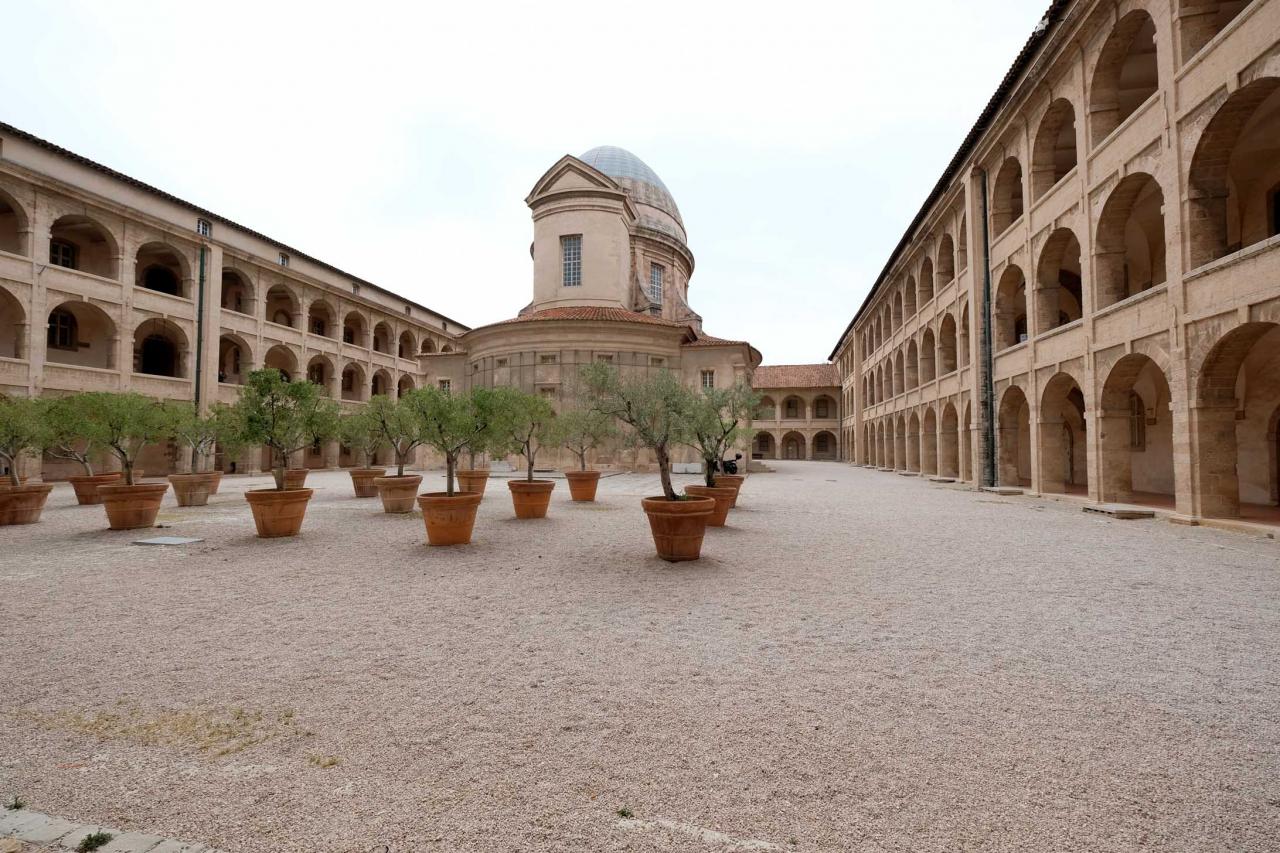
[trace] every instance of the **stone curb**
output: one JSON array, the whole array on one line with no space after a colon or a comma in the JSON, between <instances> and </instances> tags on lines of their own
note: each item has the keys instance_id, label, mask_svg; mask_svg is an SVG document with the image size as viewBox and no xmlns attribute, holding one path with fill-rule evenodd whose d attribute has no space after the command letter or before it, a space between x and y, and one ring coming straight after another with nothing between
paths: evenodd
<instances>
[{"instance_id":1,"label":"stone curb","mask_svg":"<svg viewBox=\"0 0 1280 853\"><path fill-rule=\"evenodd\" d=\"M39 845L51 846L54 850L74 850L84 837L95 832L106 832L112 835L111 841L99 849L100 853L221 853L203 844L183 842L137 832L125 832L91 824L82 824L24 809L0 812L0 839L9 838Z\"/></svg>"}]
</instances>

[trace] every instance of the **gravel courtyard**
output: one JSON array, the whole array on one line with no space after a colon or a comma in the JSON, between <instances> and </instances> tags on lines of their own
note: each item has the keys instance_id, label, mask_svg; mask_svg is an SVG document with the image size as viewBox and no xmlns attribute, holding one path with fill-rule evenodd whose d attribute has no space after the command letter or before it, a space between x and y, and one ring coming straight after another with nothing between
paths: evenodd
<instances>
[{"instance_id":1,"label":"gravel courtyard","mask_svg":"<svg viewBox=\"0 0 1280 853\"><path fill-rule=\"evenodd\" d=\"M514 521L504 482L491 482L470 548L428 549L420 516L384 516L378 501L353 499L345 472L312 474L317 491L300 539L258 541L241 491L266 479L228 478L207 509L165 508L158 533L204 537L199 545L148 549L129 544L149 532L107 532L101 507L76 507L68 486L56 487L41 525L0 528L0 793L42 812L241 851L806 851L1081 850L1276 851L1280 836L1280 544L1239 534L1085 515L1076 505L985 494L837 464L784 462L748 480L728 528L708 531L702 562L671 566L655 558L638 497L656 492L656 478L628 474L602 479L599 504L573 505L561 480L547 521Z\"/></svg>"}]
</instances>

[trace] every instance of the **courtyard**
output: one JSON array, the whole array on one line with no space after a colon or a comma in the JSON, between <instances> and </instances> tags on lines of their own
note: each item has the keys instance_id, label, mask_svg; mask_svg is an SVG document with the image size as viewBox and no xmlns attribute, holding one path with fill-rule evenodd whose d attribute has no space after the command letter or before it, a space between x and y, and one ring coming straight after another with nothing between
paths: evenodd
<instances>
[{"instance_id":1,"label":"courtyard","mask_svg":"<svg viewBox=\"0 0 1280 853\"><path fill-rule=\"evenodd\" d=\"M471 547L427 548L421 516L385 516L376 500L355 500L345 472L313 472L314 497L300 538L259 541L241 492L266 478L230 477L207 508L177 509L169 495L156 533L204 538L194 546L136 547L150 531L107 532L101 507L76 507L68 486L57 485L40 525L0 529L0 794L49 815L238 851L599 850L1273 850L1280 846L1280 579L1275 541L1233 533L1085 514L1073 503L994 495L833 463L780 462L748 480L727 528L708 530L701 562L672 565L655 558L638 498L656 491L656 476L624 474L603 478L597 504L573 505L561 480L546 521L515 521L504 482L490 482Z\"/></svg>"}]
</instances>

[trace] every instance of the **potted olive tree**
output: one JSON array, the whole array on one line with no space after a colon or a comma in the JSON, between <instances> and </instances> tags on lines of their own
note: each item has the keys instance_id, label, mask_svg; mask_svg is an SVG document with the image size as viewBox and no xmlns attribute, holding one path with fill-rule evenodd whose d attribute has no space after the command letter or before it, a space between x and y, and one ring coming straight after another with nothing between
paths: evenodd
<instances>
[{"instance_id":1,"label":"potted olive tree","mask_svg":"<svg viewBox=\"0 0 1280 853\"><path fill-rule=\"evenodd\" d=\"M417 414L421 407L415 404L414 396L423 394L422 389L415 389L405 393L398 401L383 395L374 396L366 405L366 415L373 427L381 436L383 441L393 452L396 469L395 476L382 476L374 479L386 513L411 513L423 476L415 474L405 475L405 468L412 452L424 442L423 422Z\"/></svg>"},{"instance_id":2,"label":"potted olive tree","mask_svg":"<svg viewBox=\"0 0 1280 853\"><path fill-rule=\"evenodd\" d=\"M147 446L168 440L174 436L173 408L164 402L136 393L89 392L85 394L84 427L95 440L115 455L122 469L124 483L99 485L98 492L107 515L110 529L126 530L153 526L169 484L165 482L137 482L140 475L135 468L140 454Z\"/></svg>"},{"instance_id":3,"label":"potted olive tree","mask_svg":"<svg viewBox=\"0 0 1280 853\"><path fill-rule=\"evenodd\" d=\"M366 407L340 417L338 432L341 443L352 450L360 454L365 465L348 469L351 479L355 496L359 498L377 497L379 492L373 480L386 475L386 469L373 464L376 460L377 453L385 444L382 434L370 416Z\"/></svg>"},{"instance_id":4,"label":"potted olive tree","mask_svg":"<svg viewBox=\"0 0 1280 853\"><path fill-rule=\"evenodd\" d=\"M168 478L173 487L176 500L179 506L207 506L209 496L214 493L217 476L211 469L215 447L219 438L219 421L213 413L202 415L193 404L177 403L172 405L173 435L189 448L192 454L192 471L188 473L171 474Z\"/></svg>"},{"instance_id":5,"label":"potted olive tree","mask_svg":"<svg viewBox=\"0 0 1280 853\"><path fill-rule=\"evenodd\" d=\"M677 495L672 484L670 451L687 436L693 394L669 371L623 376L611 365L596 362L583 368L582 378L593 409L615 419L626 427L626 437L633 444L647 448L654 454L662 486L662 495L644 498L642 505L648 517L657 553L661 558L673 562L699 559L706 524L715 507L714 499Z\"/></svg>"},{"instance_id":6,"label":"potted olive tree","mask_svg":"<svg viewBox=\"0 0 1280 853\"><path fill-rule=\"evenodd\" d=\"M589 408L576 408L559 414L555 420L554 434L557 444L570 452L577 460L580 467L576 470L564 470L564 476L568 482L572 501L577 502L594 502L601 472L588 468L588 455L606 442L617 436L617 430L611 417Z\"/></svg>"},{"instance_id":7,"label":"potted olive tree","mask_svg":"<svg viewBox=\"0 0 1280 853\"><path fill-rule=\"evenodd\" d=\"M95 472L94 461L103 450L86 424L86 414L90 398L84 393L48 400L46 412L49 435L45 452L48 456L78 464L83 474L68 477L79 505L94 505L102 503L97 491L100 485L119 483L123 476L122 472Z\"/></svg>"},{"instance_id":8,"label":"potted olive tree","mask_svg":"<svg viewBox=\"0 0 1280 853\"><path fill-rule=\"evenodd\" d=\"M510 388L494 389L495 428L499 444L521 455L527 461L525 478L508 480L516 517L522 519L545 518L554 488L554 480L534 478L536 456L543 446L550 443L555 415L551 402L540 396L526 393Z\"/></svg>"},{"instance_id":9,"label":"potted olive tree","mask_svg":"<svg viewBox=\"0 0 1280 853\"><path fill-rule=\"evenodd\" d=\"M421 425L423 442L441 454L445 460L446 491L424 493L417 498L422 511L429 545L470 544L476 513L483 495L476 492L465 492L455 488L455 476L459 456L469 444L492 429L491 389L477 388L465 394L458 394L432 387L425 387L420 393L407 397L407 405Z\"/></svg>"},{"instance_id":10,"label":"potted olive tree","mask_svg":"<svg viewBox=\"0 0 1280 853\"><path fill-rule=\"evenodd\" d=\"M727 450L750 438L752 431L744 425L758 406L760 397L746 384L740 381L728 389L711 388L694 395L691 405L686 443L698 453L703 463L705 486L690 485L684 490L690 495L713 498L716 502L716 509L708 523L712 526L723 526L737 495L737 486L727 482L718 471Z\"/></svg>"},{"instance_id":11,"label":"potted olive tree","mask_svg":"<svg viewBox=\"0 0 1280 853\"><path fill-rule=\"evenodd\" d=\"M268 368L251 372L240 398L234 406L245 443L265 445L270 451L275 489L246 490L245 496L251 507L259 537L268 538L298 535L313 491L305 487L293 488L286 483L286 470L290 455L314 443L330 439L336 433L338 414L337 404L322 396L320 386L307 382L288 383L278 369Z\"/></svg>"},{"instance_id":12,"label":"potted olive tree","mask_svg":"<svg viewBox=\"0 0 1280 853\"><path fill-rule=\"evenodd\" d=\"M19 458L26 452L42 450L48 443L46 408L38 400L26 397L0 396L0 460L8 467L8 476L5 484L0 489L0 525L27 524L38 522L53 485L44 483L26 484L18 473Z\"/></svg>"}]
</instances>

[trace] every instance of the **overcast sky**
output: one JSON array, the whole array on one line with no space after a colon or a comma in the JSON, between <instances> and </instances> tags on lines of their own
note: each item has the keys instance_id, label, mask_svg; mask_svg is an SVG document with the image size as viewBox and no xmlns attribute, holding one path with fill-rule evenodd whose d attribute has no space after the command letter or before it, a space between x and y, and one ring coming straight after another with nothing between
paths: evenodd
<instances>
[{"instance_id":1,"label":"overcast sky","mask_svg":"<svg viewBox=\"0 0 1280 853\"><path fill-rule=\"evenodd\" d=\"M154 3L96 2L18 3L6 11L8 69L0 78L0 115L5 121L216 212L474 326L513 316L531 297L531 221L523 200L539 176L562 155L609 143L633 151L661 176L679 204L697 262L689 297L711 334L751 340L769 364L824 361L905 228L1043 13L1049 0L936 0L812 3L324 3Z\"/></svg>"}]
</instances>

